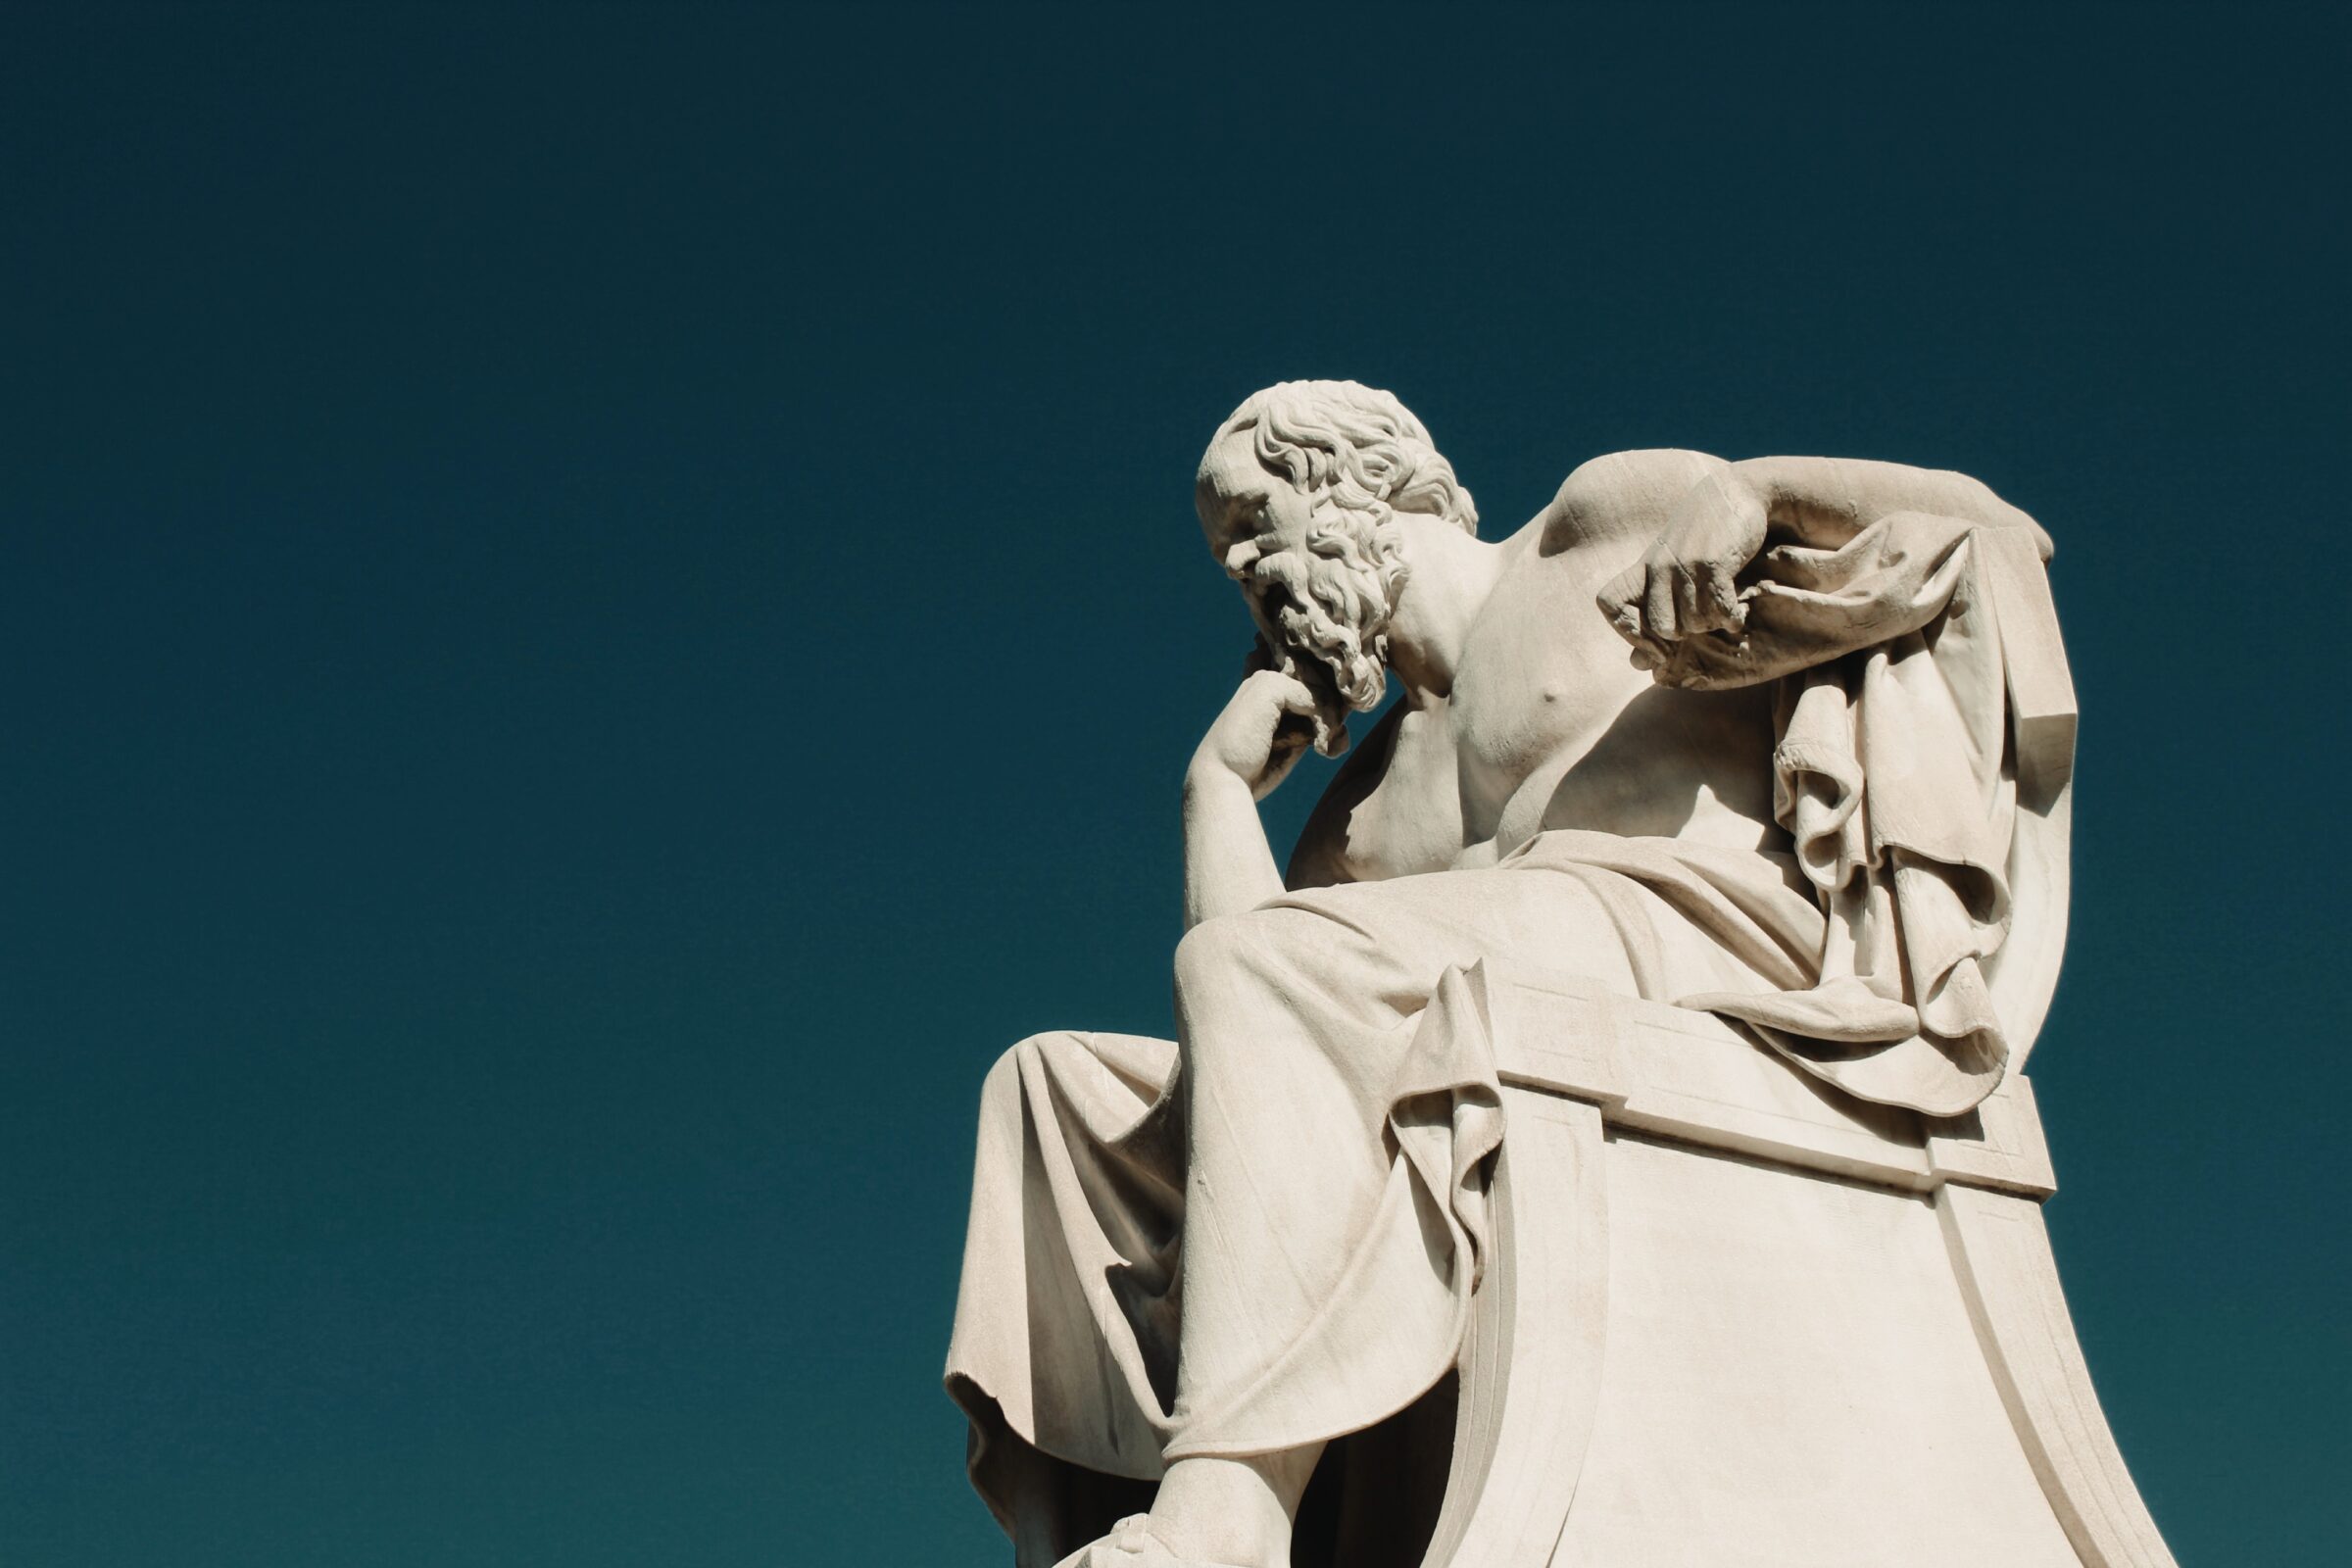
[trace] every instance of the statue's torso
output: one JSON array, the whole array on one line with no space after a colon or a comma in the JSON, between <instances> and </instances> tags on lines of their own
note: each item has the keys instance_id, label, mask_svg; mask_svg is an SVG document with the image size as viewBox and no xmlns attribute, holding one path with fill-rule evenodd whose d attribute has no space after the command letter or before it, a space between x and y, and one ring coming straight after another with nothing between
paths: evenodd
<instances>
[{"instance_id":1,"label":"statue's torso","mask_svg":"<svg viewBox=\"0 0 2352 1568\"><path fill-rule=\"evenodd\" d=\"M1754 849L1779 843L1771 808L1772 721L1769 687L1700 694L1659 686L1631 663L1628 649L1594 606L1598 588L1640 552L1623 537L1585 543L1544 538L1556 507L1505 545L1512 557L1463 648L1450 694L1417 707L1400 705L1375 729L1318 806L1294 865L1294 883L1365 880L1493 862L1546 829L1579 828L1631 836L1664 836Z\"/></svg>"}]
</instances>

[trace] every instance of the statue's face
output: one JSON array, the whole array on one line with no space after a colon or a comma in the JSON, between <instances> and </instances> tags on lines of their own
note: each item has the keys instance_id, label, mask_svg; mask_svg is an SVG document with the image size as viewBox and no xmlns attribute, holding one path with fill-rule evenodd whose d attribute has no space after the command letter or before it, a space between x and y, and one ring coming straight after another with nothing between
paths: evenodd
<instances>
[{"instance_id":1,"label":"statue's face","mask_svg":"<svg viewBox=\"0 0 2352 1568\"><path fill-rule=\"evenodd\" d=\"M1305 682L1319 700L1318 747L1335 756L1345 745L1345 713L1375 707L1385 686L1386 627L1404 574L1397 543L1380 512L1344 509L1327 496L1309 495L1259 463L1250 431L1220 436L1202 459L1196 503L1209 548L1240 588L1276 666Z\"/></svg>"},{"instance_id":2,"label":"statue's face","mask_svg":"<svg viewBox=\"0 0 2352 1568\"><path fill-rule=\"evenodd\" d=\"M1210 551L1244 592L1253 614L1270 643L1279 641L1279 629L1269 612L1268 595L1274 588L1272 579L1254 569L1262 560L1289 551L1304 551L1313 523L1311 503L1285 476L1268 470L1257 459L1250 431L1227 433L1213 443L1201 462L1196 504Z\"/></svg>"}]
</instances>

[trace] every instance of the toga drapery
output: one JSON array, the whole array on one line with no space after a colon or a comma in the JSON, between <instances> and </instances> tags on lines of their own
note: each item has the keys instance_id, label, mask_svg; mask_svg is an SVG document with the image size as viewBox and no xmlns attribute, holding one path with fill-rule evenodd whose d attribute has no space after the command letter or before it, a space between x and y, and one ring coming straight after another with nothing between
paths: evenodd
<instances>
[{"instance_id":1,"label":"toga drapery","mask_svg":"<svg viewBox=\"0 0 2352 1568\"><path fill-rule=\"evenodd\" d=\"M1453 1364L1480 1264L1486 1175L1503 1135L1494 1069L1476 1043L1413 1027L1443 972L1488 957L1593 978L1627 995L1701 1007L1746 1024L1766 1046L1851 1095L1941 1116L1965 1112L1992 1090L2038 1024L2056 960L2073 709L2042 570L2049 544L2040 530L1903 513L1870 524L1838 549L1772 548L1751 568L1744 637L1692 637L1658 675L1671 685L1779 682L1774 804L1788 843L1769 853L1571 830L1544 832L1494 866L1291 893L1193 930L1176 956L1177 1042L1078 1032L1037 1036L1004 1054L985 1083L970 1225L946 1381L973 1422L972 1479L1003 1522L1074 1506L1056 1472L1149 1480L1185 1455L1272 1451L1361 1430L1411 1403ZM1071 1520L1071 1545L1101 1522Z\"/></svg>"}]
</instances>

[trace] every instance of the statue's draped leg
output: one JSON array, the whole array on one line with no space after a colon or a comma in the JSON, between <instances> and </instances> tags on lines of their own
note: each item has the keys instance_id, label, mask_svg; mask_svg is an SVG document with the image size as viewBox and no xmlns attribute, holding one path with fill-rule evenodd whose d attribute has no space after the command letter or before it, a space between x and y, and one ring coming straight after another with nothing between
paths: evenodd
<instances>
[{"instance_id":1,"label":"statue's draped leg","mask_svg":"<svg viewBox=\"0 0 2352 1568\"><path fill-rule=\"evenodd\" d=\"M1661 848L1654 867L1610 840L1618 864L1589 864L1582 835L1546 835L1505 866L1299 892L1194 929L1180 947L1175 974L1181 1047L1118 1036L1046 1035L1014 1049L990 1078L949 1383L975 1422L974 1479L1010 1529L1036 1507L1068 1514L1067 1478L1039 1480L1029 1449L1102 1475L1148 1481L1182 1456L1266 1452L1363 1430L1410 1404L1451 1367L1464 1331L1483 1230L1484 1180L1500 1131L1494 1070L1476 1031L1423 1025L1461 1008L1427 1009L1441 975L1490 957L1585 978L1614 993L1669 1001L1691 992L1787 987L1820 929L1817 908L1770 859L1746 851L1719 877Z\"/></svg>"},{"instance_id":2,"label":"statue's draped leg","mask_svg":"<svg viewBox=\"0 0 2352 1568\"><path fill-rule=\"evenodd\" d=\"M970 1470L974 1484L1028 1561L1050 1563L1149 1502L1161 1463L1176 1347L1174 1283L1181 1217L1183 1153L1178 1102L1165 1094L1178 1060L1174 1043L1120 1035L1060 1032L1026 1040L1000 1058L983 1088L971 1213L946 1382L971 1420Z\"/></svg>"}]
</instances>

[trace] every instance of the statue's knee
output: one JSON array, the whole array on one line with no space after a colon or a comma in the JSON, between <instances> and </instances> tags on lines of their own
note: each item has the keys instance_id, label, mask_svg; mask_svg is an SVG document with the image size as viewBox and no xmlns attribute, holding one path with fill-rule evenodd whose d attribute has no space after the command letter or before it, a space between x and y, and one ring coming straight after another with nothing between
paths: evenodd
<instances>
[{"instance_id":1,"label":"statue's knee","mask_svg":"<svg viewBox=\"0 0 2352 1568\"><path fill-rule=\"evenodd\" d=\"M1176 954L1175 987L1181 1010L1185 1000L1229 992L1236 986L1256 983L1292 984L1332 933L1329 921L1315 911L1280 905L1214 918L1192 928L1179 943Z\"/></svg>"},{"instance_id":2,"label":"statue's knee","mask_svg":"<svg viewBox=\"0 0 2352 1568\"><path fill-rule=\"evenodd\" d=\"M1030 1043L1024 1041L1003 1051L990 1066L984 1078L982 1093L984 1101L998 1098L1017 1086L1020 1055Z\"/></svg>"},{"instance_id":3,"label":"statue's knee","mask_svg":"<svg viewBox=\"0 0 2352 1568\"><path fill-rule=\"evenodd\" d=\"M1175 985L1180 996L1197 990L1200 985L1222 983L1251 963L1263 952L1268 933L1263 911L1254 910L1213 918L1194 926L1180 939L1175 956Z\"/></svg>"},{"instance_id":4,"label":"statue's knee","mask_svg":"<svg viewBox=\"0 0 2352 1568\"><path fill-rule=\"evenodd\" d=\"M1028 1064L1042 1060L1047 1042L1067 1032L1050 1032L1029 1037L1003 1052L984 1076L981 1094L981 1118L986 1120L1018 1114L1025 1093L1023 1084Z\"/></svg>"}]
</instances>

